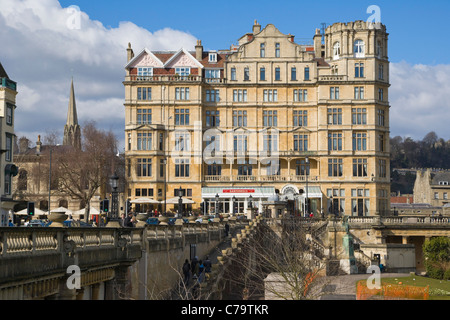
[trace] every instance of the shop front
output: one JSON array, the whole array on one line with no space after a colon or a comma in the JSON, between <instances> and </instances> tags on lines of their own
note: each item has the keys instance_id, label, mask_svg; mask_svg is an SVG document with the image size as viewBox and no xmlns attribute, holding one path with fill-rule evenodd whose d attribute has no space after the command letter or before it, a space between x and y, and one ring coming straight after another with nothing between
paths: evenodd
<instances>
[{"instance_id":1,"label":"shop front","mask_svg":"<svg viewBox=\"0 0 450 320\"><path fill-rule=\"evenodd\" d=\"M262 213L263 207L262 202L275 195L275 188L273 187L202 187L203 214L208 214L212 215L225 213L234 215L243 214L247 216L251 214L251 208L258 213Z\"/></svg>"}]
</instances>

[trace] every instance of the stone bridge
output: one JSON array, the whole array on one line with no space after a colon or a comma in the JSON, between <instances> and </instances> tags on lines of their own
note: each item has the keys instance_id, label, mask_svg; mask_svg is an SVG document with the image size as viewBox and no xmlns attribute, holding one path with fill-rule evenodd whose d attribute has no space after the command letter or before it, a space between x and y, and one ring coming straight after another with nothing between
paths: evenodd
<instances>
[{"instance_id":1,"label":"stone bridge","mask_svg":"<svg viewBox=\"0 0 450 320\"><path fill-rule=\"evenodd\" d=\"M137 228L0 228L0 300L62 299L103 300L133 299L138 300L173 298L173 289L179 281L183 262L197 256L201 259L206 255L216 252L223 243L229 243L229 247L219 252L212 277L204 290L209 291L208 298L221 298L224 286L222 280L224 261L238 250L240 242L258 232L257 225L263 223L270 224L275 230L284 220L258 217L252 220L238 220L231 218L223 221L198 224L192 223L177 225L148 225ZM348 235L352 240L352 247L357 268L356 272L363 273L377 255L390 272L423 272L422 245L426 239L437 236L450 236L450 218L394 217L347 217L341 220L298 218L306 233L316 257L325 263L331 261L340 262L341 271L348 274L355 272L349 259ZM77 275L70 270L71 265L79 268L80 287L71 288L68 284ZM225 222L229 225L232 236L225 238Z\"/></svg>"},{"instance_id":2,"label":"stone bridge","mask_svg":"<svg viewBox=\"0 0 450 320\"><path fill-rule=\"evenodd\" d=\"M247 220L225 219L229 221L202 223L189 223L178 225L149 225L137 228L0 228L0 300L29 300L40 299L75 300L162 299L170 295L170 291L179 279L181 267L185 260L196 256L203 257L215 249L225 238L225 223L229 224L231 232L245 227Z\"/></svg>"}]
</instances>

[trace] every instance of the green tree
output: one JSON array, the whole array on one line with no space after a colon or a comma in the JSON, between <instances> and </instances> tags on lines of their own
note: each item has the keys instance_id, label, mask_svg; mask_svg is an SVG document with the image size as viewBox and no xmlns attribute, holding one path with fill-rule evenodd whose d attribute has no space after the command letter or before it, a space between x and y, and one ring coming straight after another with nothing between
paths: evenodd
<instances>
[{"instance_id":1,"label":"green tree","mask_svg":"<svg viewBox=\"0 0 450 320\"><path fill-rule=\"evenodd\" d=\"M426 241L423 246L423 250L424 254L426 271L429 277L439 279L443 279L449 275L450 265L450 237L437 237Z\"/></svg>"}]
</instances>

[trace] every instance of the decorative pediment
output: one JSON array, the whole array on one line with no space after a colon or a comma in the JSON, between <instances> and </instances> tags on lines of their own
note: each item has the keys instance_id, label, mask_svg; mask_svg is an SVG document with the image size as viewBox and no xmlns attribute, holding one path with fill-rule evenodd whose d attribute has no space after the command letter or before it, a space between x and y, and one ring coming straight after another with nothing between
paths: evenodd
<instances>
[{"instance_id":1,"label":"decorative pediment","mask_svg":"<svg viewBox=\"0 0 450 320\"><path fill-rule=\"evenodd\" d=\"M166 62L164 65L165 68L188 67L197 68L203 68L203 65L194 57L186 50L183 48L176 53L168 60Z\"/></svg>"},{"instance_id":2,"label":"decorative pediment","mask_svg":"<svg viewBox=\"0 0 450 320\"><path fill-rule=\"evenodd\" d=\"M302 126L298 126L300 127L297 127L291 130L290 132L294 133L299 132L309 133L312 131Z\"/></svg>"},{"instance_id":3,"label":"decorative pediment","mask_svg":"<svg viewBox=\"0 0 450 320\"><path fill-rule=\"evenodd\" d=\"M164 65L161 60L156 57L152 52L147 49L144 49L135 57L127 64L126 68L147 67L153 67L160 68L164 67Z\"/></svg>"}]
</instances>

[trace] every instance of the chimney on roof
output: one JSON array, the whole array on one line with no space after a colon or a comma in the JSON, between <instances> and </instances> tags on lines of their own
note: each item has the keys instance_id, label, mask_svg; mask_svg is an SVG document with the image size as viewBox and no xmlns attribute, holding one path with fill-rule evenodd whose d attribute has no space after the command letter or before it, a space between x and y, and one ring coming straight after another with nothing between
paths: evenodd
<instances>
[{"instance_id":1,"label":"chimney on roof","mask_svg":"<svg viewBox=\"0 0 450 320\"><path fill-rule=\"evenodd\" d=\"M261 25L258 24L257 20L254 21L253 30L253 34L257 34L257 33L261 32Z\"/></svg>"},{"instance_id":2,"label":"chimney on roof","mask_svg":"<svg viewBox=\"0 0 450 320\"><path fill-rule=\"evenodd\" d=\"M202 40L197 40L197 45L195 46L196 54L196 58L199 62L200 61L203 59L203 47L201 41Z\"/></svg>"},{"instance_id":3,"label":"chimney on roof","mask_svg":"<svg viewBox=\"0 0 450 320\"><path fill-rule=\"evenodd\" d=\"M41 137L42 136L38 135L38 141L36 143L36 153L39 154L41 153L42 142L41 141Z\"/></svg>"},{"instance_id":4,"label":"chimney on roof","mask_svg":"<svg viewBox=\"0 0 450 320\"><path fill-rule=\"evenodd\" d=\"M127 54L127 62L128 62L134 58L134 53L131 47L131 43L128 43Z\"/></svg>"},{"instance_id":5,"label":"chimney on roof","mask_svg":"<svg viewBox=\"0 0 450 320\"><path fill-rule=\"evenodd\" d=\"M322 36L320 30L321 29L316 29L316 30L313 40L314 38L314 46L315 56L317 57L321 57L322 47Z\"/></svg>"},{"instance_id":6,"label":"chimney on roof","mask_svg":"<svg viewBox=\"0 0 450 320\"><path fill-rule=\"evenodd\" d=\"M290 34L289 32L288 36L289 42L290 40L293 44L295 37L295 36Z\"/></svg>"}]
</instances>

